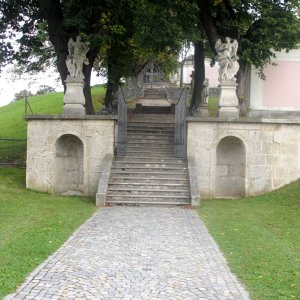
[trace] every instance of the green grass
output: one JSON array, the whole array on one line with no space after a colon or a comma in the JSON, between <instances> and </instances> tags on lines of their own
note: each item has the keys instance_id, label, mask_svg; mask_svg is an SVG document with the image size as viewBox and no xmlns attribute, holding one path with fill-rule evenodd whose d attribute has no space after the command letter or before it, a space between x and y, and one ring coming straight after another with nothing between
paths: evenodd
<instances>
[{"instance_id":1,"label":"green grass","mask_svg":"<svg viewBox=\"0 0 300 300\"><path fill-rule=\"evenodd\" d=\"M6 106L0 108L0 138L9 138L26 139L27 135L27 124L24 118L25 107L24 100L18 100L20 101L13 102ZM61 114L63 107L63 92L59 93L54 93L30 97L29 102L30 105L34 114ZM0 141L0 162L24 161L26 154L26 142L18 141L20 142L10 142ZM92 88L92 92L93 104L96 111L100 110L103 103L105 92L105 87L100 85ZM29 109L27 114L30 114Z\"/></svg>"},{"instance_id":2,"label":"green grass","mask_svg":"<svg viewBox=\"0 0 300 300\"><path fill-rule=\"evenodd\" d=\"M212 117L217 117L218 110L219 100L218 98L209 98L208 102L209 112L209 116Z\"/></svg>"},{"instance_id":3,"label":"green grass","mask_svg":"<svg viewBox=\"0 0 300 300\"><path fill-rule=\"evenodd\" d=\"M279 299L300 299L300 236L299 232L300 226L300 180L279 190L266 195L235 200L204 200L200 206L199 213L226 257L232 270L245 285L252 299L270 300Z\"/></svg>"},{"instance_id":4,"label":"green grass","mask_svg":"<svg viewBox=\"0 0 300 300\"><path fill-rule=\"evenodd\" d=\"M24 184L25 170L19 169L0 169L0 300L5 295L14 291L16 288L34 268L42 262L62 244L77 227L83 223L95 210L94 203L90 199L82 197L69 197L57 196L26 190Z\"/></svg>"}]
</instances>

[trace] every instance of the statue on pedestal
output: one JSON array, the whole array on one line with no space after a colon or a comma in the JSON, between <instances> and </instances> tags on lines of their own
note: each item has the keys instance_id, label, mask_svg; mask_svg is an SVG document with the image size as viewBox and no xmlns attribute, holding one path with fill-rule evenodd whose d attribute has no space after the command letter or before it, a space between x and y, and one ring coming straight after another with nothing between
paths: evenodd
<instances>
[{"instance_id":1,"label":"statue on pedestal","mask_svg":"<svg viewBox=\"0 0 300 300\"><path fill-rule=\"evenodd\" d=\"M226 42L222 43L221 39L218 39L215 45L215 50L216 48L217 54L216 59L219 63L220 68L219 69L219 80L220 82L233 80L234 76L236 75L239 68L238 58L237 54L238 44L237 40L226 37Z\"/></svg>"},{"instance_id":2,"label":"statue on pedestal","mask_svg":"<svg viewBox=\"0 0 300 300\"><path fill-rule=\"evenodd\" d=\"M209 91L209 79L207 78L206 77L203 83L202 96L201 103L204 105L208 105Z\"/></svg>"},{"instance_id":3,"label":"statue on pedestal","mask_svg":"<svg viewBox=\"0 0 300 300\"><path fill-rule=\"evenodd\" d=\"M72 37L69 39L68 46L69 55L67 56L66 63L71 78L79 78L84 79L84 76L82 71L83 69L83 64L88 65L89 63L88 59L86 55L89 50L89 43L82 42L80 36L77 36L75 42Z\"/></svg>"},{"instance_id":4,"label":"statue on pedestal","mask_svg":"<svg viewBox=\"0 0 300 300\"><path fill-rule=\"evenodd\" d=\"M66 85L66 91L64 97L64 114L71 115L85 115L85 99L83 91L84 86L84 82L83 65L88 65L89 63L88 59L86 55L89 50L89 43L82 42L80 36L77 36L75 42L72 37L69 39L68 46L69 55L67 56L66 63L67 68L70 75L68 75L65 81Z\"/></svg>"},{"instance_id":5,"label":"statue on pedestal","mask_svg":"<svg viewBox=\"0 0 300 300\"><path fill-rule=\"evenodd\" d=\"M220 99L219 100L219 117L226 118L239 118L239 112L238 99L236 93L236 89L237 85L235 77L238 71L239 67L238 58L237 54L238 44L237 40L226 37L225 42L222 42L221 39L218 39L215 46L217 53L216 59L219 63Z\"/></svg>"}]
</instances>

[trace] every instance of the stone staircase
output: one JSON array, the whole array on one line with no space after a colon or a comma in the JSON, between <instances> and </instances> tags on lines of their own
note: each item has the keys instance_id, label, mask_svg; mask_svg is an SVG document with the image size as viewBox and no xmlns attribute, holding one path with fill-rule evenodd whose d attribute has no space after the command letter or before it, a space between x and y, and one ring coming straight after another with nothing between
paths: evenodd
<instances>
[{"instance_id":1,"label":"stone staircase","mask_svg":"<svg viewBox=\"0 0 300 300\"><path fill-rule=\"evenodd\" d=\"M115 157L112 166L106 200L106 204L148 204L171 205L189 205L191 201L187 160L174 157L174 115L168 114L138 114L129 116L127 132L128 136L127 151L127 155L122 157Z\"/></svg>"}]
</instances>

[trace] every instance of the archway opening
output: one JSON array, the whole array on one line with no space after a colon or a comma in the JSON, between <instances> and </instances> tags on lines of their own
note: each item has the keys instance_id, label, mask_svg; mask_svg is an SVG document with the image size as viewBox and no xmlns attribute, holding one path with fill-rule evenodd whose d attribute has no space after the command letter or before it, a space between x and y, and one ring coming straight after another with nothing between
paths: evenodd
<instances>
[{"instance_id":1,"label":"archway opening","mask_svg":"<svg viewBox=\"0 0 300 300\"><path fill-rule=\"evenodd\" d=\"M74 135L70 134L65 134L60 137L56 142L55 167L55 192L60 194L71 195L79 195L83 194L83 183L84 179L83 156L83 143L79 138Z\"/></svg>"},{"instance_id":2,"label":"archway opening","mask_svg":"<svg viewBox=\"0 0 300 300\"><path fill-rule=\"evenodd\" d=\"M243 197L245 196L245 174L246 156L244 143L238 138L233 136L229 136L222 139L219 143L217 147L216 168L216 175L215 196L218 197L230 198Z\"/></svg>"}]
</instances>

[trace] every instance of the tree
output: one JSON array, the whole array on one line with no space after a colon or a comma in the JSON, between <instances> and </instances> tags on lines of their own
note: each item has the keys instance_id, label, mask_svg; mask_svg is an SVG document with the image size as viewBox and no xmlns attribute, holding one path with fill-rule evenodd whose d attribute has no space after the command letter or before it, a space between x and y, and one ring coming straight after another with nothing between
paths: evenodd
<instances>
[{"instance_id":1,"label":"tree","mask_svg":"<svg viewBox=\"0 0 300 300\"><path fill-rule=\"evenodd\" d=\"M268 64L275 55L273 50L278 51L285 49L289 50L296 47L300 40L300 22L296 12L300 10L298 1L262 0L245 1L243 0L197 0L197 4L199 9L198 20L204 30L207 39L210 45L211 50L215 55L215 44L218 38L224 38L227 36L237 39L239 43L238 55L240 59L240 69L237 76L239 87L238 94L241 101L245 98L244 89L246 82L245 74L249 73L249 66L252 65L256 67L263 78L263 68Z\"/></svg>"},{"instance_id":2,"label":"tree","mask_svg":"<svg viewBox=\"0 0 300 300\"><path fill-rule=\"evenodd\" d=\"M36 95L41 95L49 93L55 92L55 89L54 88L47 85L41 85L40 84L39 89L36 93Z\"/></svg>"},{"instance_id":3,"label":"tree","mask_svg":"<svg viewBox=\"0 0 300 300\"><path fill-rule=\"evenodd\" d=\"M163 3L155 1L149 1L141 0L134 1L130 8L117 6L113 9L114 13L103 18L103 22L111 33L106 35L107 36L104 49L101 54L103 57L102 66L104 66L107 72L108 81L105 99L105 105L108 107L114 98L113 96L118 86L121 77L133 77L143 70L146 64L151 60L155 60L160 66L162 70L166 73L173 71L177 66L176 58L178 54L185 36L188 36L188 33L193 31L193 26L186 26L186 22L182 20L190 15L194 16L193 10L196 8L194 4L182 5L182 1L166 1Z\"/></svg>"},{"instance_id":4,"label":"tree","mask_svg":"<svg viewBox=\"0 0 300 300\"><path fill-rule=\"evenodd\" d=\"M263 67L268 63L274 54L271 49L277 50L294 48L299 41L300 32L299 19L296 14L298 0L255 0L251 1L239 0L197 0L193 1L171 0L162 1L156 0L105 0L101 1L91 0L84 1L72 0L1 0L0 5L0 67L9 62L16 61L30 69L39 69L45 64L55 60L63 85L68 73L65 61L68 54L67 44L70 37L74 38L79 34L92 45L88 53L89 65L84 66L86 109L87 113L93 113L90 88L91 71L97 57L101 54L106 67L110 83L117 84L121 77L133 74L142 67L147 59L160 56L173 58L179 51L182 44L186 40L198 43L195 50L200 52L194 55L201 58L201 63L196 61L195 78L199 78L193 99L196 109L200 99L204 66L204 53L209 43L211 53L215 52L214 46L217 39L229 36L239 41L240 70L238 76L239 88L242 89L246 69L251 64L258 68L262 74ZM10 43L9 38L16 38L19 48Z\"/></svg>"},{"instance_id":5,"label":"tree","mask_svg":"<svg viewBox=\"0 0 300 300\"><path fill-rule=\"evenodd\" d=\"M23 90L22 90L14 94L14 101L22 100L23 99L33 96L33 93L32 95L31 91L25 89Z\"/></svg>"},{"instance_id":6,"label":"tree","mask_svg":"<svg viewBox=\"0 0 300 300\"><path fill-rule=\"evenodd\" d=\"M101 16L105 11L109 10L109 6L112 1L108 0L100 2L93 0L82 1L70 0L25 0L16 1L12 0L5 0L0 2L0 34L1 38L0 49L0 66L15 60L29 68L39 68L43 62L53 58L53 50L54 50L57 67L63 86L68 73L66 65L66 58L68 54L68 49L67 45L70 37L74 38L81 33L85 40L89 41L91 46L87 56L89 60L89 65L84 66L83 72L85 77L85 82L84 93L86 100L86 109L87 113L93 113L93 109L91 100L90 81L93 64L98 54L102 40L101 33L103 29L100 22ZM9 40L11 38L15 38L19 46L17 49L12 46ZM51 45L46 43L46 47L44 43L46 39L50 41ZM48 51L44 51L47 47ZM35 57L31 56L35 53Z\"/></svg>"}]
</instances>

